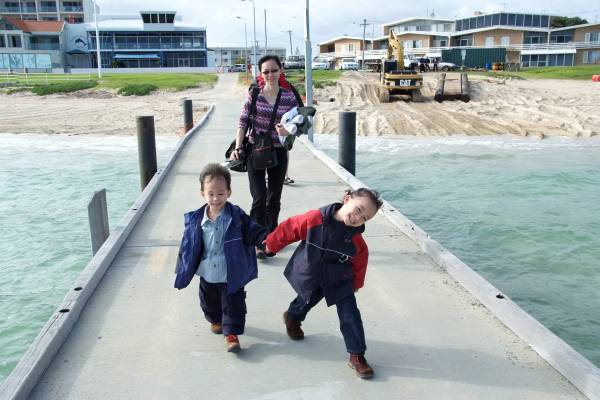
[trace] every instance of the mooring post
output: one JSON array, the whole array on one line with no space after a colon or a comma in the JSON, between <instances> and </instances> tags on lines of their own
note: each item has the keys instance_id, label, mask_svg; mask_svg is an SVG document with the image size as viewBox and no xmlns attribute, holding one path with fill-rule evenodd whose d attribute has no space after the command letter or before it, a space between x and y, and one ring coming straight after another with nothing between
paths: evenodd
<instances>
[{"instance_id":1,"label":"mooring post","mask_svg":"<svg viewBox=\"0 0 600 400\"><path fill-rule=\"evenodd\" d=\"M356 143L356 112L348 111L341 111L339 114L339 144L338 163L349 172L353 175L355 175Z\"/></svg>"},{"instance_id":2,"label":"mooring post","mask_svg":"<svg viewBox=\"0 0 600 400\"><path fill-rule=\"evenodd\" d=\"M106 190L102 188L102 190L95 192L88 205L88 217L89 221L91 238L92 253L94 256L109 236L109 227L106 194Z\"/></svg>"},{"instance_id":3,"label":"mooring post","mask_svg":"<svg viewBox=\"0 0 600 400\"><path fill-rule=\"evenodd\" d=\"M182 101L184 112L184 130L186 133L193 128L193 104L191 99L183 99Z\"/></svg>"},{"instance_id":4,"label":"mooring post","mask_svg":"<svg viewBox=\"0 0 600 400\"><path fill-rule=\"evenodd\" d=\"M155 138L154 116L138 116L136 120L138 145L139 167L141 188L142 192L157 171L157 162Z\"/></svg>"}]
</instances>

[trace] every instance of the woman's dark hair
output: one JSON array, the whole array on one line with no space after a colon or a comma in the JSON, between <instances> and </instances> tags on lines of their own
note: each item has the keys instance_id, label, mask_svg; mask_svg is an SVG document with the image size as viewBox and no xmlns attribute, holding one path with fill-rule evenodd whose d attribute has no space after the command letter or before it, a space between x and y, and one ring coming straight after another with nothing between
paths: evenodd
<instances>
[{"instance_id":1,"label":"woman's dark hair","mask_svg":"<svg viewBox=\"0 0 600 400\"><path fill-rule=\"evenodd\" d=\"M270 60L275 61L279 68L281 69L283 68L282 65L281 61L277 55L265 55L259 59L258 64L259 69L261 69L263 63L264 63Z\"/></svg>"},{"instance_id":2,"label":"woman's dark hair","mask_svg":"<svg viewBox=\"0 0 600 400\"><path fill-rule=\"evenodd\" d=\"M354 190L353 189L349 189L345 191L345 195L349 195L351 198L358 197L368 197L376 207L377 210L379 210L383 204L383 202L380 198L379 194L377 191L362 187L358 189Z\"/></svg>"},{"instance_id":3,"label":"woman's dark hair","mask_svg":"<svg viewBox=\"0 0 600 400\"><path fill-rule=\"evenodd\" d=\"M231 175L228 169L217 163L209 163L201 172L199 178L201 185L201 190L204 190L205 179L208 178L208 182L212 181L213 179L218 178L222 179L226 182L227 190L231 190Z\"/></svg>"}]
</instances>

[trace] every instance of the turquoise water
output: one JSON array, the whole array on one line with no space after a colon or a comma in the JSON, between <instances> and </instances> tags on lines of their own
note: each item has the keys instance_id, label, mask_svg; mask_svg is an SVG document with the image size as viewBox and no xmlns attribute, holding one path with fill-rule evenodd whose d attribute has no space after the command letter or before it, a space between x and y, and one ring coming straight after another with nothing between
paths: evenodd
<instances>
[{"instance_id":1,"label":"turquoise water","mask_svg":"<svg viewBox=\"0 0 600 400\"><path fill-rule=\"evenodd\" d=\"M430 139L408 138L357 138L357 177L370 186L380 191L386 199L443 245L474 269L547 327L594 363L600 365L600 140L570 140L564 139L540 140L460 137ZM316 135L316 144L337 161L337 136Z\"/></svg>"},{"instance_id":2,"label":"turquoise water","mask_svg":"<svg viewBox=\"0 0 600 400\"><path fill-rule=\"evenodd\" d=\"M91 259L87 205L94 192L106 187L110 228L115 227L139 193L139 180L136 139L132 137L111 137L23 135L0 135L0 213L2 220L0 227L0 318L0 383L5 379L61 301L79 273ZM176 143L176 138L157 137L158 166L164 165Z\"/></svg>"}]
</instances>

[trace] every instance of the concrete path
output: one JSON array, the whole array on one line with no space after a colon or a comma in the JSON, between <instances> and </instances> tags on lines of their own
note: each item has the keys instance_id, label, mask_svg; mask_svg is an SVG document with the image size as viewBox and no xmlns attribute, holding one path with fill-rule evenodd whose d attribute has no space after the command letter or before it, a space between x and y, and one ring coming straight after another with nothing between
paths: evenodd
<instances>
[{"instance_id":1,"label":"concrete path","mask_svg":"<svg viewBox=\"0 0 600 400\"><path fill-rule=\"evenodd\" d=\"M247 286L248 312L246 334L240 337L243 351L237 355L226 353L223 337L211 333L198 305L197 281L181 292L173 288L175 262L183 226L183 212L200 207L198 173L208 161L222 161L224 150L233 137L242 102L239 90L234 91L235 75L224 75L214 90L201 94L204 101L216 102L216 110L207 125L189 142L81 314L79 321L32 393L32 399L329 399L579 399L585 397L507 328L379 213L367 226L365 237L371 253L365 288L356 295L366 328L367 358L377 373L372 381L359 380L346 365L347 359L335 309L320 304L311 312L305 324L306 340L295 343L287 338L281 316L294 294L281 273L295 245L259 266L259 278ZM282 218L338 200L347 185L300 143L293 149L290 174L298 183L284 188ZM246 175L234 173L232 201L248 210L251 203Z\"/></svg>"}]
</instances>

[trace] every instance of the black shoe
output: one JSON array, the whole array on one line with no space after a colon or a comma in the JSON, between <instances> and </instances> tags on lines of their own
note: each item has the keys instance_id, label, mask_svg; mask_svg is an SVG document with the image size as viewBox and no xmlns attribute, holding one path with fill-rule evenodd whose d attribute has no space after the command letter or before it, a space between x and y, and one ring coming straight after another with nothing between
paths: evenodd
<instances>
[{"instance_id":1,"label":"black shoe","mask_svg":"<svg viewBox=\"0 0 600 400\"><path fill-rule=\"evenodd\" d=\"M266 253L262 250L258 249L260 250L257 250L256 255L257 259L261 260L265 260L267 258Z\"/></svg>"}]
</instances>

